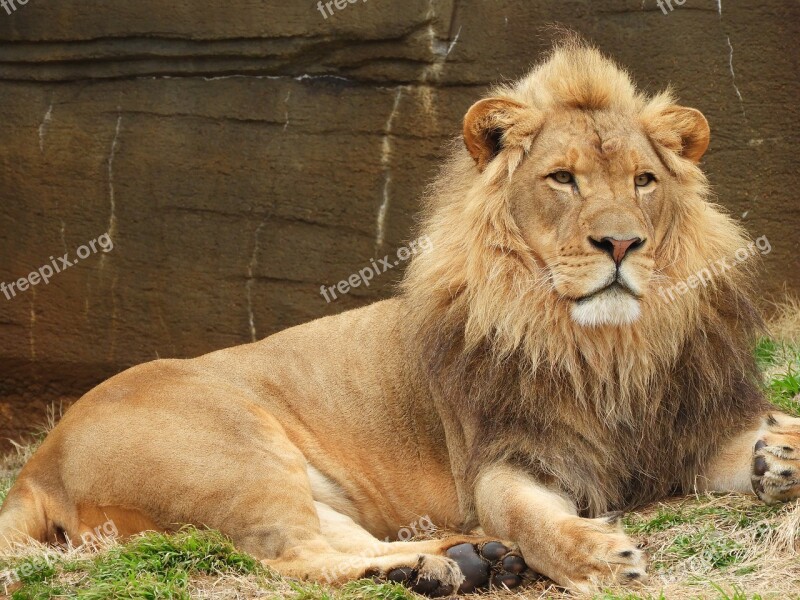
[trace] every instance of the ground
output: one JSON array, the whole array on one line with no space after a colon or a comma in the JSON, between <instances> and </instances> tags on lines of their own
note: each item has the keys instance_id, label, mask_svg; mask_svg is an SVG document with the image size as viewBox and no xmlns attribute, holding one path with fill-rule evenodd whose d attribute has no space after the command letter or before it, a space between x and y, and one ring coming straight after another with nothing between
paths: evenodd
<instances>
[{"instance_id":1,"label":"ground","mask_svg":"<svg viewBox=\"0 0 800 600\"><path fill-rule=\"evenodd\" d=\"M222 599L285 598L296 600L411 600L419 597L399 586L362 581L338 588L287 580L269 572L251 557L238 552L219 533L188 528L174 535L145 534L122 544L103 539L96 540L98 549L27 547L0 559L0 596L15 600L76 599L87 600L193 598ZM695 598L729 600L800 599L800 504L767 506L752 498L733 495L703 495L669 500L625 516L625 528L643 543L651 559L651 580L646 586L631 590L609 589L595 595L596 600L678 600ZM800 305L794 303L780 308L768 334L754 349L764 372L765 388L773 402L782 409L800 416ZM572 598L543 580L532 578L525 587L514 592L496 591L482 597L492 600L507 598L564 600ZM18 470L34 450L40 435L0 459L0 501L4 498Z\"/></svg>"}]
</instances>

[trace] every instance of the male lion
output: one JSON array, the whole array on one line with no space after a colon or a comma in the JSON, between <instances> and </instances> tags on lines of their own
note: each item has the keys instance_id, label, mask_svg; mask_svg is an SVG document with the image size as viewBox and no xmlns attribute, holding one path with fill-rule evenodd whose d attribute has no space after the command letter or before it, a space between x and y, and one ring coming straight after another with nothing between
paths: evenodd
<instances>
[{"instance_id":1,"label":"male lion","mask_svg":"<svg viewBox=\"0 0 800 600\"><path fill-rule=\"evenodd\" d=\"M669 303L656 290L688 280L716 259L728 259L749 243L742 229L709 200L707 181L697 164L709 144L709 126L699 111L676 105L668 92L648 98L634 88L626 73L591 47L573 40L562 44L525 78L470 107L464 122L465 148L456 149L432 188L423 229L434 249L413 259L397 298L286 330L264 340L189 360L161 360L131 368L96 387L70 408L21 473L0 513L0 537L6 545L27 539L76 541L110 519L122 535L194 524L220 529L239 546L286 576L338 582L367 576L404 582L418 591L437 596L490 584L518 585L525 564L570 589L645 580L646 558L609 512L626 510L671 494L694 490L752 492L768 503L800 496L800 420L774 412L761 393L750 344L761 323L744 286L749 278L740 265L718 274L706 285L684 285ZM434 541L379 542L423 515L442 526L467 532L479 525L488 538L456 536Z\"/></svg>"}]
</instances>

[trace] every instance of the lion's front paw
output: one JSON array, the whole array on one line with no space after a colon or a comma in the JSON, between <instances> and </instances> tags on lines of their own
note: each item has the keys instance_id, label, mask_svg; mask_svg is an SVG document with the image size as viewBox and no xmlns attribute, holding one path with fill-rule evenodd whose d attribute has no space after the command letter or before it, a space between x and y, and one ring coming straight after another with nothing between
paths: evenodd
<instances>
[{"instance_id":1,"label":"lion's front paw","mask_svg":"<svg viewBox=\"0 0 800 600\"><path fill-rule=\"evenodd\" d=\"M754 492L762 500L767 503L786 502L800 497L800 419L792 418L785 415L770 415L767 420L763 431L754 448L751 479Z\"/></svg>"},{"instance_id":2,"label":"lion's front paw","mask_svg":"<svg viewBox=\"0 0 800 600\"><path fill-rule=\"evenodd\" d=\"M572 518L562 524L561 529L563 543L550 558L554 567L551 577L558 583L572 590L584 593L593 593L607 585L625 585L635 583L644 583L647 579L647 559L644 552L623 532L620 519L621 514L595 519Z\"/></svg>"}]
</instances>

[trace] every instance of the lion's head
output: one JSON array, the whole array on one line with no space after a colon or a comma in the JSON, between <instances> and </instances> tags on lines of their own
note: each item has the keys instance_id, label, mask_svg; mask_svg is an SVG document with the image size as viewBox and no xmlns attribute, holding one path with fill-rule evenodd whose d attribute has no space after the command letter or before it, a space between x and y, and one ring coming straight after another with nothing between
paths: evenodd
<instances>
[{"instance_id":1,"label":"lion's head","mask_svg":"<svg viewBox=\"0 0 800 600\"><path fill-rule=\"evenodd\" d=\"M710 136L708 122L698 110L675 105L667 93L648 99L636 92L626 74L591 48L582 47L560 48L548 62L511 88L499 89L495 96L478 102L467 113L464 125L464 141L480 172L490 170L489 177L504 190L511 220L536 265L531 268L537 279L549 282L552 294L568 306L572 319L580 325L628 325L640 318L642 298L649 293L654 273L663 267L664 247L681 203L703 201L697 195L705 181L695 165L706 151Z\"/></svg>"},{"instance_id":2,"label":"lion's head","mask_svg":"<svg viewBox=\"0 0 800 600\"><path fill-rule=\"evenodd\" d=\"M528 97L528 111L540 124L522 143L527 157L517 166L506 187L511 217L537 265L538 275L550 281L553 294L567 302L572 319L580 325L627 325L639 319L641 299L649 292L658 253L670 229L673 208L669 201L680 194L679 175L671 171L658 153L668 151L652 144L651 120L643 119L635 106L614 106L611 102L589 97L598 107L590 110L577 98L574 104L537 105ZM492 124L502 120L497 113L520 112L519 119L525 119L523 104L505 97L481 101L470 110L465 123L467 146L480 165L504 150L501 132ZM669 112L682 143L676 150L692 163L699 159L709 142L708 124L700 113L690 108L670 107ZM534 78L523 83L523 97L528 87L542 85ZM498 146L493 137L501 135Z\"/></svg>"}]
</instances>

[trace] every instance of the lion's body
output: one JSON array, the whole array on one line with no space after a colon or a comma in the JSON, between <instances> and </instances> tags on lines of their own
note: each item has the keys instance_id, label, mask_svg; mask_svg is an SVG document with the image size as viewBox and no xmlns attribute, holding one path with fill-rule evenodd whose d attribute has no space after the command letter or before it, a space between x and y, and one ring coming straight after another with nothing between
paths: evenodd
<instances>
[{"instance_id":1,"label":"lion's body","mask_svg":"<svg viewBox=\"0 0 800 600\"><path fill-rule=\"evenodd\" d=\"M589 47L569 43L518 85L472 107L465 121L466 148L455 151L431 190L423 229L434 249L413 259L398 298L289 329L258 342L189 360L158 361L130 369L95 388L72 407L23 470L0 514L0 542L67 537L75 541L110 518L123 535L189 523L219 528L241 547L288 575L340 581L371 574L406 581L431 594L489 581L489 566L470 571L477 558L453 559L465 538L394 544L377 542L425 516L439 526L465 530L480 525L487 534L516 543L528 564L564 585L584 589L608 577L626 582L644 578L644 558L627 537L598 515L693 489L749 490L753 443L788 444L798 424L771 419L761 424L768 407L759 390L750 345L760 322L748 294L746 264L735 267L666 301L653 288L682 281L748 244L741 228L709 201L705 178L696 164L708 144L707 124L698 112L673 105L667 94L649 100L635 91L624 73ZM769 500L794 498L796 485L787 483L785 447L752 479L757 492ZM519 584L513 561L492 564L500 583ZM493 552L478 544L487 565Z\"/></svg>"},{"instance_id":2,"label":"lion's body","mask_svg":"<svg viewBox=\"0 0 800 600\"><path fill-rule=\"evenodd\" d=\"M426 514L439 524L458 525L460 517L441 424L427 395L408 369L414 358L406 352L393 325L401 322L401 302L392 300L290 329L256 343L217 352L192 360L161 360L135 367L98 386L70 409L22 473L21 480L45 470L65 483L41 492L64 503L49 519L74 539L105 521L103 510L107 507L134 507L159 528L168 529L185 522L225 528L225 519L232 519L233 496L223 492L262 479L265 490L281 491L287 474L275 466L275 456L295 454L338 485L335 495L321 486L315 499L329 501L337 510L355 517L378 537L392 536L403 526ZM163 482L176 497L176 482L182 481L192 489L185 501L163 505L163 497L142 481ZM274 503L275 518L289 511L291 496ZM413 488L409 486L407 468L415 472ZM121 522L116 525L121 531L130 529Z\"/></svg>"}]
</instances>

